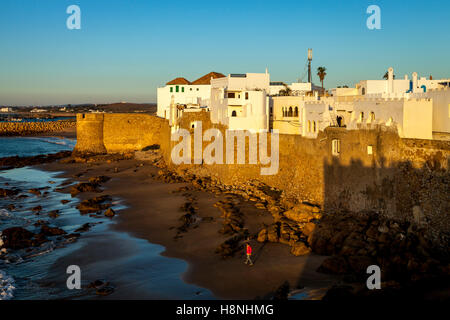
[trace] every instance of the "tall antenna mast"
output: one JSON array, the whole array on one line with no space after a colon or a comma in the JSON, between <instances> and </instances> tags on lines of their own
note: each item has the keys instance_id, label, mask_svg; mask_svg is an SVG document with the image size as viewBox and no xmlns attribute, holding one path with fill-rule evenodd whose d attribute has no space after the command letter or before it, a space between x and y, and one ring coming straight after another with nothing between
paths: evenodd
<instances>
[{"instance_id":1,"label":"tall antenna mast","mask_svg":"<svg viewBox=\"0 0 450 320\"><path fill-rule=\"evenodd\" d=\"M310 47L308 50L308 82L310 83L312 82L311 73L311 68L312 54L312 50Z\"/></svg>"}]
</instances>

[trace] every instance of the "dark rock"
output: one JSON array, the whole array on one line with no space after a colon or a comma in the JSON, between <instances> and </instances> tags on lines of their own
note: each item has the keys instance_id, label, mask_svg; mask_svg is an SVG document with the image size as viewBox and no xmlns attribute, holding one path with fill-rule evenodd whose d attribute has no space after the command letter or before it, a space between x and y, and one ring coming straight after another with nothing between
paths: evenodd
<instances>
[{"instance_id":1,"label":"dark rock","mask_svg":"<svg viewBox=\"0 0 450 320\"><path fill-rule=\"evenodd\" d=\"M0 158L0 167L7 167L16 168L52 162L56 161L56 160L68 157L71 155L71 151L62 151L57 153L44 155L40 155L28 157L20 157L16 156L3 158Z\"/></svg>"},{"instance_id":2,"label":"dark rock","mask_svg":"<svg viewBox=\"0 0 450 320\"><path fill-rule=\"evenodd\" d=\"M46 225L42 225L40 233L46 236L50 236L63 235L67 233L62 229L57 227L50 227Z\"/></svg>"},{"instance_id":3,"label":"dark rock","mask_svg":"<svg viewBox=\"0 0 450 320\"><path fill-rule=\"evenodd\" d=\"M96 176L98 177L93 177L89 178L89 182L93 184L98 184L96 185L103 183L104 183L110 180L111 178L107 176Z\"/></svg>"},{"instance_id":4,"label":"dark rock","mask_svg":"<svg viewBox=\"0 0 450 320\"><path fill-rule=\"evenodd\" d=\"M3 230L2 233L3 247L10 249L21 249L33 246L37 246L41 244L47 240L43 237L37 236L33 233L23 228L19 227L13 227Z\"/></svg>"},{"instance_id":5,"label":"dark rock","mask_svg":"<svg viewBox=\"0 0 450 320\"><path fill-rule=\"evenodd\" d=\"M288 295L290 290L290 286L288 281L285 281L275 292L273 298L275 300L286 300L288 299Z\"/></svg>"},{"instance_id":6,"label":"dark rock","mask_svg":"<svg viewBox=\"0 0 450 320\"><path fill-rule=\"evenodd\" d=\"M111 286L105 286L101 288L96 290L96 294L99 295L105 296L108 295L112 294L114 292L114 288Z\"/></svg>"},{"instance_id":7,"label":"dark rock","mask_svg":"<svg viewBox=\"0 0 450 320\"><path fill-rule=\"evenodd\" d=\"M49 213L49 217L53 218L57 218L59 215L59 210L54 210L50 212Z\"/></svg>"},{"instance_id":8,"label":"dark rock","mask_svg":"<svg viewBox=\"0 0 450 320\"><path fill-rule=\"evenodd\" d=\"M233 237L228 239L218 247L215 251L215 253L219 254L225 259L231 257L233 257L237 252L242 251L244 247L242 243L240 242L244 239L244 235L237 235Z\"/></svg>"},{"instance_id":9,"label":"dark rock","mask_svg":"<svg viewBox=\"0 0 450 320\"><path fill-rule=\"evenodd\" d=\"M0 188L0 198L7 197L9 197L17 195L20 192L16 189L8 189Z\"/></svg>"},{"instance_id":10,"label":"dark rock","mask_svg":"<svg viewBox=\"0 0 450 320\"><path fill-rule=\"evenodd\" d=\"M80 237L82 235L79 233L70 233L72 234L67 234L63 236L66 239L71 239Z\"/></svg>"},{"instance_id":11,"label":"dark rock","mask_svg":"<svg viewBox=\"0 0 450 320\"><path fill-rule=\"evenodd\" d=\"M349 267L347 262L344 257L338 256L331 256L333 257L326 258L322 263L317 270L317 272L332 274L347 274L349 271Z\"/></svg>"},{"instance_id":12,"label":"dark rock","mask_svg":"<svg viewBox=\"0 0 450 320\"><path fill-rule=\"evenodd\" d=\"M375 264L375 262L372 258L365 256L350 256L347 258L349 267L356 273L359 274L365 274L368 266Z\"/></svg>"},{"instance_id":13,"label":"dark rock","mask_svg":"<svg viewBox=\"0 0 450 320\"><path fill-rule=\"evenodd\" d=\"M48 222L44 220L38 220L35 224L34 222L34 226L39 226L43 225L48 224Z\"/></svg>"},{"instance_id":14,"label":"dark rock","mask_svg":"<svg viewBox=\"0 0 450 320\"><path fill-rule=\"evenodd\" d=\"M71 192L72 197L80 193L85 192L101 192L101 191L98 184L90 182L84 182L76 185L71 188Z\"/></svg>"},{"instance_id":15,"label":"dark rock","mask_svg":"<svg viewBox=\"0 0 450 320\"><path fill-rule=\"evenodd\" d=\"M113 217L115 215L115 211L111 208L109 208L105 211L104 215L108 217Z\"/></svg>"},{"instance_id":16,"label":"dark rock","mask_svg":"<svg viewBox=\"0 0 450 320\"><path fill-rule=\"evenodd\" d=\"M62 200L61 201L62 204L65 204L71 201L64 199Z\"/></svg>"},{"instance_id":17,"label":"dark rock","mask_svg":"<svg viewBox=\"0 0 450 320\"><path fill-rule=\"evenodd\" d=\"M41 191L38 189L35 188L28 190L28 192L33 194L39 196L41 195Z\"/></svg>"},{"instance_id":18,"label":"dark rock","mask_svg":"<svg viewBox=\"0 0 450 320\"><path fill-rule=\"evenodd\" d=\"M300 256L308 254L311 252L311 249L306 246L305 243L301 242L296 242L292 245L291 249L291 253L296 256Z\"/></svg>"},{"instance_id":19,"label":"dark rock","mask_svg":"<svg viewBox=\"0 0 450 320\"><path fill-rule=\"evenodd\" d=\"M88 285L88 288L94 288L96 289L101 288L107 285L109 285L109 282L107 282L103 280L96 280L92 282Z\"/></svg>"},{"instance_id":20,"label":"dark rock","mask_svg":"<svg viewBox=\"0 0 450 320\"><path fill-rule=\"evenodd\" d=\"M75 230L76 234L78 232L84 232L89 231L89 230L91 226L91 224L90 223L86 223L84 224L79 228Z\"/></svg>"},{"instance_id":21,"label":"dark rock","mask_svg":"<svg viewBox=\"0 0 450 320\"><path fill-rule=\"evenodd\" d=\"M40 212L42 210L42 206L40 205L37 206L32 208L32 211L35 212Z\"/></svg>"},{"instance_id":22,"label":"dark rock","mask_svg":"<svg viewBox=\"0 0 450 320\"><path fill-rule=\"evenodd\" d=\"M141 151L159 150L160 149L160 145L156 144L152 144L154 145L151 145L144 147Z\"/></svg>"},{"instance_id":23,"label":"dark rock","mask_svg":"<svg viewBox=\"0 0 450 320\"><path fill-rule=\"evenodd\" d=\"M105 195L103 196L97 197L90 199L85 200L80 203L76 207L80 212L82 214L93 213L104 210L110 207L110 204L104 204L104 202L109 201L111 200L111 196Z\"/></svg>"}]
</instances>

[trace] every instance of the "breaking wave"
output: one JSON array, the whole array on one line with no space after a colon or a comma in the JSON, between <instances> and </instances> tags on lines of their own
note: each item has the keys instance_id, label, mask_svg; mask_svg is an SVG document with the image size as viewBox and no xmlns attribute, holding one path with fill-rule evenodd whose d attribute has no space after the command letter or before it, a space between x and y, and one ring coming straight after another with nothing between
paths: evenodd
<instances>
[{"instance_id":1,"label":"breaking wave","mask_svg":"<svg viewBox=\"0 0 450 320\"><path fill-rule=\"evenodd\" d=\"M8 300L13 298L14 297L13 293L16 288L15 289L15 284L14 279L1 270L0 271L0 300Z\"/></svg>"}]
</instances>

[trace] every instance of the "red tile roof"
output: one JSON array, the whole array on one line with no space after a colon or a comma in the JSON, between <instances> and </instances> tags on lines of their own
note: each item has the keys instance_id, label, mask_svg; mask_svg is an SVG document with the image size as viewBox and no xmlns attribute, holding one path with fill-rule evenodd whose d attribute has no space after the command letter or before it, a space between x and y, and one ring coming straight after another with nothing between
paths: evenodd
<instances>
[{"instance_id":1,"label":"red tile roof","mask_svg":"<svg viewBox=\"0 0 450 320\"><path fill-rule=\"evenodd\" d=\"M215 72L211 72L199 78L191 83L191 84L196 85L205 85L210 84L211 78L213 78L213 79L225 77L223 74Z\"/></svg>"},{"instance_id":2,"label":"red tile roof","mask_svg":"<svg viewBox=\"0 0 450 320\"><path fill-rule=\"evenodd\" d=\"M183 85L187 85L191 84L188 80L182 77L177 77L179 78L176 78L166 83L166 85L177 85L181 84Z\"/></svg>"}]
</instances>

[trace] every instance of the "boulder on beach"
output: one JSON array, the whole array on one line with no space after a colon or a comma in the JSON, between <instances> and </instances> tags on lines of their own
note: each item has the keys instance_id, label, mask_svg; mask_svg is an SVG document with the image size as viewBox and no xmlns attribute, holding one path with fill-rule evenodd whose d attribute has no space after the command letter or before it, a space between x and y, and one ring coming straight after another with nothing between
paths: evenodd
<instances>
[{"instance_id":1,"label":"boulder on beach","mask_svg":"<svg viewBox=\"0 0 450 320\"><path fill-rule=\"evenodd\" d=\"M41 195L41 191L39 189L35 188L31 189L29 189L28 192L33 194L37 196L40 196Z\"/></svg>"},{"instance_id":2,"label":"boulder on beach","mask_svg":"<svg viewBox=\"0 0 450 320\"><path fill-rule=\"evenodd\" d=\"M111 178L107 176L96 176L98 177L93 177L89 178L89 182L93 184L99 184L104 183L110 180Z\"/></svg>"},{"instance_id":3,"label":"boulder on beach","mask_svg":"<svg viewBox=\"0 0 450 320\"><path fill-rule=\"evenodd\" d=\"M289 210L288 210L283 213L288 219L301 223L305 223L309 222L314 219L319 220L322 216L320 213L320 209L316 206L311 205L303 203L295 206Z\"/></svg>"},{"instance_id":4,"label":"boulder on beach","mask_svg":"<svg viewBox=\"0 0 450 320\"><path fill-rule=\"evenodd\" d=\"M345 258L340 256L331 256L333 257L326 258L322 263L317 270L317 272L340 275L347 274L349 273L349 267L347 262Z\"/></svg>"},{"instance_id":5,"label":"boulder on beach","mask_svg":"<svg viewBox=\"0 0 450 320\"><path fill-rule=\"evenodd\" d=\"M311 249L307 247L305 243L301 242L297 242L293 244L291 248L291 253L296 256L300 256L308 254L311 252Z\"/></svg>"},{"instance_id":6,"label":"boulder on beach","mask_svg":"<svg viewBox=\"0 0 450 320\"><path fill-rule=\"evenodd\" d=\"M237 235L228 239L220 245L218 247L215 251L215 253L220 254L224 260L225 259L231 257L232 257L238 252L242 251L244 247L242 243L240 242L244 239L244 235Z\"/></svg>"},{"instance_id":7,"label":"boulder on beach","mask_svg":"<svg viewBox=\"0 0 450 320\"><path fill-rule=\"evenodd\" d=\"M16 189L8 189L0 188L0 198L9 197L17 195L20 192Z\"/></svg>"},{"instance_id":8,"label":"boulder on beach","mask_svg":"<svg viewBox=\"0 0 450 320\"><path fill-rule=\"evenodd\" d=\"M115 212L112 208L108 208L105 212L104 215L108 217L112 217L115 216Z\"/></svg>"},{"instance_id":9,"label":"boulder on beach","mask_svg":"<svg viewBox=\"0 0 450 320\"><path fill-rule=\"evenodd\" d=\"M84 224L79 228L74 231L76 233L89 231L89 230L91 226L91 224L90 223L86 223Z\"/></svg>"},{"instance_id":10,"label":"boulder on beach","mask_svg":"<svg viewBox=\"0 0 450 320\"><path fill-rule=\"evenodd\" d=\"M110 207L112 205L108 203L104 203L104 202L109 201L111 201L111 197L107 195L103 195L103 196L96 197L91 199L84 200L75 207L80 211L81 214L93 213L101 211L106 209Z\"/></svg>"},{"instance_id":11,"label":"boulder on beach","mask_svg":"<svg viewBox=\"0 0 450 320\"><path fill-rule=\"evenodd\" d=\"M47 225L42 225L41 228L40 234L42 234L46 236L50 236L63 235L67 233L62 229L57 227L50 227Z\"/></svg>"},{"instance_id":12,"label":"boulder on beach","mask_svg":"<svg viewBox=\"0 0 450 320\"><path fill-rule=\"evenodd\" d=\"M42 206L40 205L33 207L32 210L34 212L38 212L42 211Z\"/></svg>"},{"instance_id":13,"label":"boulder on beach","mask_svg":"<svg viewBox=\"0 0 450 320\"><path fill-rule=\"evenodd\" d=\"M82 182L71 188L71 192L72 197L80 193L85 192L101 192L97 183L87 182Z\"/></svg>"},{"instance_id":14,"label":"boulder on beach","mask_svg":"<svg viewBox=\"0 0 450 320\"><path fill-rule=\"evenodd\" d=\"M8 228L2 231L1 236L3 243L3 248L14 249L16 250L26 248L32 246L37 246L41 244L46 241L45 237L35 235L35 234L21 227L11 227L13 228Z\"/></svg>"}]
</instances>

